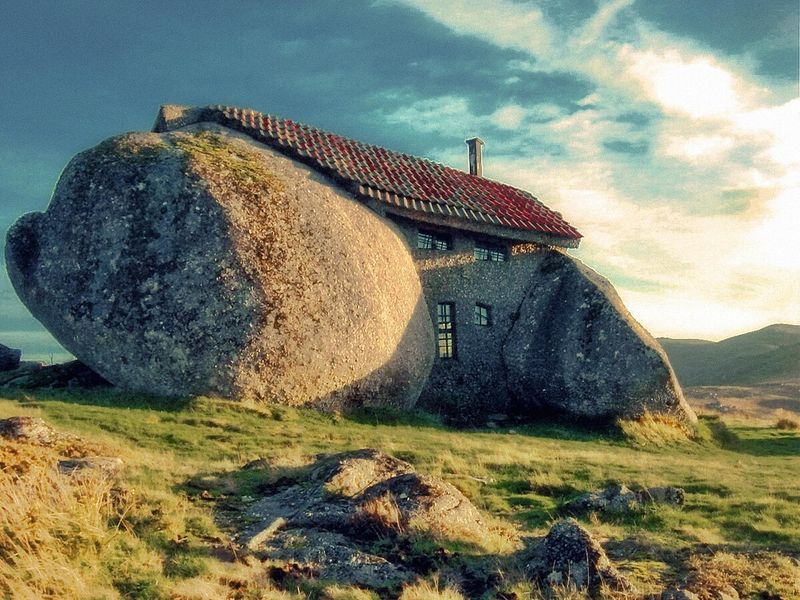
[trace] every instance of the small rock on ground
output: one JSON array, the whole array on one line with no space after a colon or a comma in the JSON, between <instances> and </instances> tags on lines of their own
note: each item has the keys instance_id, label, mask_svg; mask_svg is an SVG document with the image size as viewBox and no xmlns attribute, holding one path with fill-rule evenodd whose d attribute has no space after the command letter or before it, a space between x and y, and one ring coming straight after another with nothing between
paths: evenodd
<instances>
[{"instance_id":1,"label":"small rock on ground","mask_svg":"<svg viewBox=\"0 0 800 600\"><path fill-rule=\"evenodd\" d=\"M670 589L663 591L660 597L660 600L700 600L699 596L695 593L685 589Z\"/></svg>"},{"instance_id":2,"label":"small rock on ground","mask_svg":"<svg viewBox=\"0 0 800 600\"><path fill-rule=\"evenodd\" d=\"M563 510L575 514L579 514L591 511L613 514L628 514L642 510L647 504L667 504L681 507L685 501L685 493L682 488L674 487L660 487L644 488L635 492L623 484L617 484L601 490L588 493L578 497L565 505Z\"/></svg>"},{"instance_id":3,"label":"small rock on ground","mask_svg":"<svg viewBox=\"0 0 800 600\"><path fill-rule=\"evenodd\" d=\"M92 457L79 458L59 460L58 467L61 472L65 474L70 474L81 471L90 470L96 470L106 475L113 475L121 469L124 463L119 457L111 457L96 456Z\"/></svg>"},{"instance_id":4,"label":"small rock on ground","mask_svg":"<svg viewBox=\"0 0 800 600\"><path fill-rule=\"evenodd\" d=\"M527 570L533 578L548 584L557 585L571 584L579 588L595 589L603 583L614 589L628 590L631 586L612 564L598 542L592 538L591 534L572 518L559 521L554 524L527 566Z\"/></svg>"},{"instance_id":5,"label":"small rock on ground","mask_svg":"<svg viewBox=\"0 0 800 600\"><path fill-rule=\"evenodd\" d=\"M0 420L0 437L15 440L21 440L34 443L41 445L50 445L60 440L63 436L56 431L43 420L36 417L18 416Z\"/></svg>"}]
</instances>

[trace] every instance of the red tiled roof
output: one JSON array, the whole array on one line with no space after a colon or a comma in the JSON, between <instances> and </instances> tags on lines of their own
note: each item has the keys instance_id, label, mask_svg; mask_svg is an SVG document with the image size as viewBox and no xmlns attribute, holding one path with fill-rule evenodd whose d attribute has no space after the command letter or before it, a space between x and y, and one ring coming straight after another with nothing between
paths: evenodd
<instances>
[{"instance_id":1,"label":"red tiled roof","mask_svg":"<svg viewBox=\"0 0 800 600\"><path fill-rule=\"evenodd\" d=\"M332 175L336 178L356 185L359 193L404 208L513 229L544 234L548 238L559 238L573 245L583 236L556 212L551 210L528 192L431 161L360 142L286 119L234 107L212 106L203 111L202 120L216 122L242 131L257 140L277 147Z\"/></svg>"}]
</instances>

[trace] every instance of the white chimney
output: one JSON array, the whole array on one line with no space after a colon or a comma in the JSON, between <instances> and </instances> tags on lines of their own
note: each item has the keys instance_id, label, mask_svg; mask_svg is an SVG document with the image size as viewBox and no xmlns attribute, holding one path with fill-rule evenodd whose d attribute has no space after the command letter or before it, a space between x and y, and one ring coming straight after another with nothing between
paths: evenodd
<instances>
[{"instance_id":1,"label":"white chimney","mask_svg":"<svg viewBox=\"0 0 800 600\"><path fill-rule=\"evenodd\" d=\"M465 142L468 146L469 174L481 177L482 175L482 148L484 143L479 137L475 137L466 140Z\"/></svg>"}]
</instances>

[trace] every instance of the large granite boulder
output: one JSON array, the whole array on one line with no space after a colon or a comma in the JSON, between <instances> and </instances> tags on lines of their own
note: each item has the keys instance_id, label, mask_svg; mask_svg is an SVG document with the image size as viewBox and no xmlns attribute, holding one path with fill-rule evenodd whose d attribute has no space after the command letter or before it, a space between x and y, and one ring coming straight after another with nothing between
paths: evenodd
<instances>
[{"instance_id":1,"label":"large granite boulder","mask_svg":"<svg viewBox=\"0 0 800 600\"><path fill-rule=\"evenodd\" d=\"M413 405L430 370L435 346L433 331L412 257L392 224L355 202L348 194L311 169L244 136L213 125L198 125L173 133L134 133L115 137L75 157L64 170L46 213L25 214L8 232L6 251L7 271L20 298L66 349L115 386L162 395L213 394L335 409L371 403L407 407Z\"/></svg>"},{"instance_id":2,"label":"large granite boulder","mask_svg":"<svg viewBox=\"0 0 800 600\"><path fill-rule=\"evenodd\" d=\"M681 420L695 421L696 417L686 401L665 353L658 343L630 314L609 282L580 262L560 252L548 250L532 275L531 284L521 304L518 315L502 349L509 389L524 415L542 410L593 420L642 417L646 412L672 415Z\"/></svg>"}]
</instances>

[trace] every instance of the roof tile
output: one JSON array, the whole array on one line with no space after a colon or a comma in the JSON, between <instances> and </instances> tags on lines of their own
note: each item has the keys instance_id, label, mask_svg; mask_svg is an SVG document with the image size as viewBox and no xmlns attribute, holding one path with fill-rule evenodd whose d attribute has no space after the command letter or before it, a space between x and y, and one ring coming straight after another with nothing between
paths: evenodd
<instances>
[{"instance_id":1,"label":"roof tile","mask_svg":"<svg viewBox=\"0 0 800 600\"><path fill-rule=\"evenodd\" d=\"M562 218L561 214L551 210L528 192L421 158L411 156L353 140L286 119L234 107L212 106L205 110L203 119L244 131L254 138L269 144L277 144L310 164L339 178L360 184L359 190L374 198L400 206L413 206L415 210L438 213L474 221L495 223L507 228L538 232L571 240L581 239L581 234Z\"/></svg>"}]
</instances>

